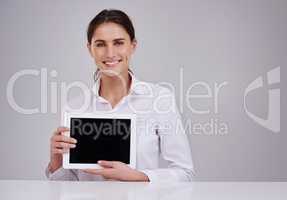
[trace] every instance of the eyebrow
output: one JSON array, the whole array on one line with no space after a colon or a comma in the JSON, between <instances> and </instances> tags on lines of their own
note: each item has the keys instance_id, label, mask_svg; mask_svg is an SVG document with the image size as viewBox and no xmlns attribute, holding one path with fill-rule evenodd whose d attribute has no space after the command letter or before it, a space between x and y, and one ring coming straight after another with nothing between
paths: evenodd
<instances>
[{"instance_id":1,"label":"eyebrow","mask_svg":"<svg viewBox=\"0 0 287 200\"><path fill-rule=\"evenodd\" d=\"M126 39L124 38L117 38L112 41L122 41ZM100 40L95 40L94 43L101 42L107 42L104 40L98 39Z\"/></svg>"}]
</instances>

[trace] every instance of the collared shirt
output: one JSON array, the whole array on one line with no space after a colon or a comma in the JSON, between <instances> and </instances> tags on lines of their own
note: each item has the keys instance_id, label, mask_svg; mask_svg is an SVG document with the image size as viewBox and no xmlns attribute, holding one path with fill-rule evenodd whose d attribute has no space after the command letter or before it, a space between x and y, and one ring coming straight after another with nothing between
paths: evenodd
<instances>
[{"instance_id":1,"label":"collared shirt","mask_svg":"<svg viewBox=\"0 0 287 200\"><path fill-rule=\"evenodd\" d=\"M82 98L71 101L63 112L69 112L73 109L81 112L90 113L104 112L111 113L115 112L121 114L136 114L136 135L137 139L136 150L136 169L146 174L151 182L168 181L191 181L194 175L193 164L188 139L185 133L180 116L176 106L174 94L166 88L158 85L137 80L134 75L130 72L131 80L131 85L127 96L123 97L119 103L113 109L109 102L99 95L100 78L95 84L93 88L88 92L84 102ZM77 169L66 169L60 168L51 174L47 167L46 172L47 177L51 180L83 180L88 181L99 180L97 181L105 180L102 176L90 174ZM165 166L161 166L161 163L165 163Z\"/></svg>"}]
</instances>

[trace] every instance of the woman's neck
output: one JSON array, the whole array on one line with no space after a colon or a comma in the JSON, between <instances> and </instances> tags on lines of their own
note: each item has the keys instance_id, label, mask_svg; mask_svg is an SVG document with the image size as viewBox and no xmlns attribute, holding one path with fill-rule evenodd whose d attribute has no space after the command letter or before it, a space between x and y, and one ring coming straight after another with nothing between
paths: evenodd
<instances>
[{"instance_id":1,"label":"woman's neck","mask_svg":"<svg viewBox=\"0 0 287 200\"><path fill-rule=\"evenodd\" d=\"M131 78L128 72L126 73L124 73L119 76L114 76L102 75L101 79L99 80L101 81L99 91L100 96L101 96L107 100L109 101L113 108L116 104L118 104L121 99L128 94L130 88L131 82Z\"/></svg>"}]
</instances>

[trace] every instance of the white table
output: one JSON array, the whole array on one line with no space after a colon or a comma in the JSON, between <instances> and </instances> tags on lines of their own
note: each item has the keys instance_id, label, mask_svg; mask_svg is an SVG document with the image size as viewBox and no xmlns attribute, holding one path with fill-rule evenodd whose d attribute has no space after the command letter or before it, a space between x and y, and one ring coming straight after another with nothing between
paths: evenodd
<instances>
[{"instance_id":1,"label":"white table","mask_svg":"<svg viewBox=\"0 0 287 200\"><path fill-rule=\"evenodd\" d=\"M89 199L118 200L170 200L174 199L179 200L235 200L239 199L254 200L276 200L278 199L287 200L287 182L214 182L203 182L183 183L171 184L163 183L159 184L145 183L109 182L67 182L45 181L5 180L0 180L0 199L3 200L47 200L45 199L54 200L60 199L63 200L85 200Z\"/></svg>"}]
</instances>

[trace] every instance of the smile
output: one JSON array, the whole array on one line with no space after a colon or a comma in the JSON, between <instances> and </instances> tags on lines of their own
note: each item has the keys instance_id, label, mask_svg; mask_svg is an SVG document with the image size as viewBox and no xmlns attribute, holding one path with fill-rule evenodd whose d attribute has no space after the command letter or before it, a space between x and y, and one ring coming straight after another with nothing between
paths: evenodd
<instances>
[{"instance_id":1,"label":"smile","mask_svg":"<svg viewBox=\"0 0 287 200\"><path fill-rule=\"evenodd\" d=\"M117 65L118 63L122 61L123 60L115 60L113 61L103 61L104 64L109 67L113 67Z\"/></svg>"}]
</instances>

